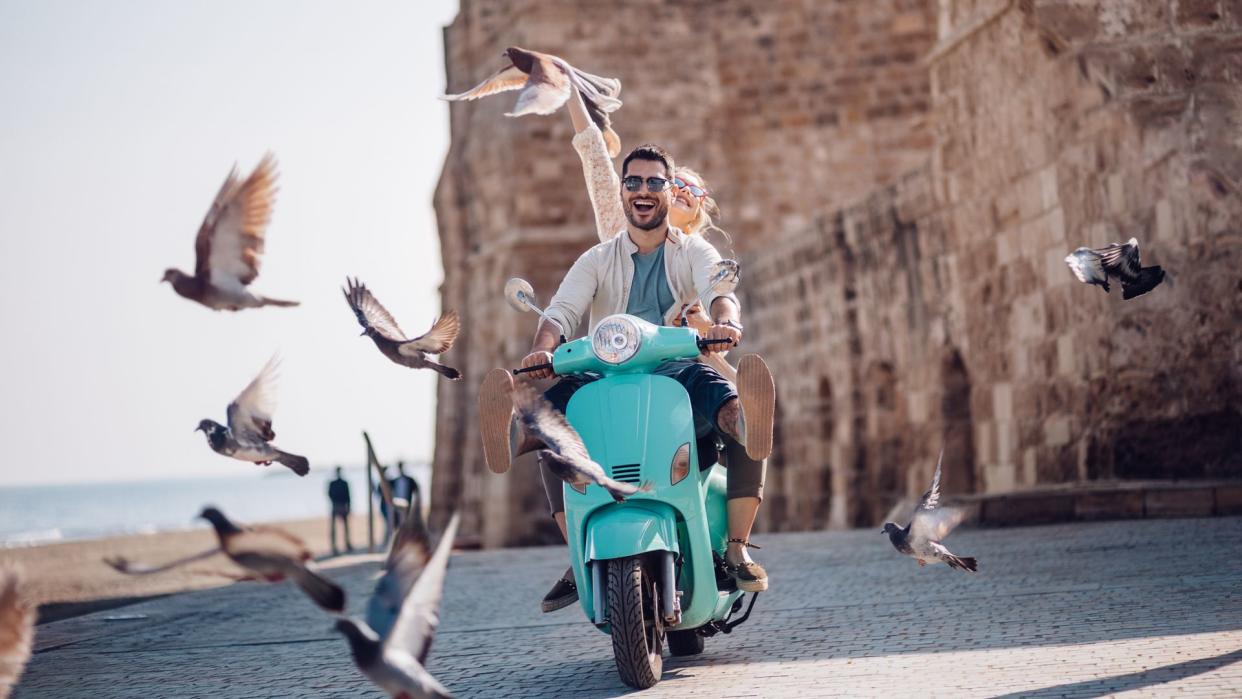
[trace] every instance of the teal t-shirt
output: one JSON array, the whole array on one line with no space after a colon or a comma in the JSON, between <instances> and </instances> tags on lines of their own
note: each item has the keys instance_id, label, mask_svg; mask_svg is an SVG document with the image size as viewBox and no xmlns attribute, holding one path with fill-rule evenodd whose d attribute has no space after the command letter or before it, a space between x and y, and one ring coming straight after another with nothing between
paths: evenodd
<instances>
[{"instance_id":1,"label":"teal t-shirt","mask_svg":"<svg viewBox=\"0 0 1242 699\"><path fill-rule=\"evenodd\" d=\"M641 318L658 326L663 324L663 318L675 301L668 283L664 262L664 244L648 254L633 253L634 273L626 313Z\"/></svg>"}]
</instances>

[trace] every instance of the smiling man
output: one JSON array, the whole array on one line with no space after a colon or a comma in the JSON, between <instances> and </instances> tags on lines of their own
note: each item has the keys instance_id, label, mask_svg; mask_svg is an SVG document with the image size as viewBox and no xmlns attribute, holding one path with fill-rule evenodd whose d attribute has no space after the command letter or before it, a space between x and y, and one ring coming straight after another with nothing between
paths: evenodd
<instances>
[{"instance_id":1,"label":"smiling man","mask_svg":"<svg viewBox=\"0 0 1242 699\"><path fill-rule=\"evenodd\" d=\"M671 325L680 308L709 287L714 264L722 258L713 246L699 236L688 236L668 224L667 216L675 194L673 157L657 145L642 145L630 152L622 162L620 195L627 220L626 230L582 254L566 275L545 312L557 323L541 320L531 350L521 363L526 368L549 363L563 333L572 332L589 311L591 331L602 318L623 312L659 325ZM767 590L767 573L748 556L748 539L762 495L763 461L771 451L775 391L772 377L763 361L755 355L742 360L737 383L747 391L744 396L712 367L693 359L664 362L655 372L679 381L688 393L701 437L713 430L744 445L754 463L729 469L728 477L729 543L725 563L743 591ZM513 377L504 369L489 372L480 389L480 428L489 468L498 474L508 470L514 446L520 454L540 447L535 439L511 431ZM709 294L705 301L713 321L705 336L709 339L730 339L733 345L714 345L713 353L725 350L742 340L739 306L734 295ZM599 376L566 375L544 395L563 414L574 391ZM570 570L544 599L543 611L558 609L574 602L578 595ZM560 480L544 476L550 507L560 529L565 532L563 493ZM532 378L552 378L549 368L529 373Z\"/></svg>"}]
</instances>

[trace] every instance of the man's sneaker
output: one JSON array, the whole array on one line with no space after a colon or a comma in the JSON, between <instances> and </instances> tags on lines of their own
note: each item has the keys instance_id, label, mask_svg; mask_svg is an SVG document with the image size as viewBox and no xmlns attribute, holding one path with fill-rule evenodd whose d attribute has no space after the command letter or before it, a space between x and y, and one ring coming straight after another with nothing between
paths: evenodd
<instances>
[{"instance_id":1,"label":"man's sneaker","mask_svg":"<svg viewBox=\"0 0 1242 699\"><path fill-rule=\"evenodd\" d=\"M483 443L485 459L489 468L493 473L502 474L510 469L512 457L510 443L510 432L513 410L512 396L513 390L513 378L507 369L497 368L490 371L485 377L480 387L478 396L480 431Z\"/></svg>"},{"instance_id":2,"label":"man's sneaker","mask_svg":"<svg viewBox=\"0 0 1242 699\"><path fill-rule=\"evenodd\" d=\"M565 574L544 597L541 603L541 609L543 613L553 612L568 606L578 601L579 597L578 590L575 583L570 578L573 570L568 568Z\"/></svg>"},{"instance_id":3,"label":"man's sneaker","mask_svg":"<svg viewBox=\"0 0 1242 699\"><path fill-rule=\"evenodd\" d=\"M742 357L738 367L738 398L741 408L743 423L738 431L744 438L743 442L750 457L756 460L766 459L771 454L773 443L773 427L776 396L774 380L766 364L760 356L753 354Z\"/></svg>"}]
</instances>

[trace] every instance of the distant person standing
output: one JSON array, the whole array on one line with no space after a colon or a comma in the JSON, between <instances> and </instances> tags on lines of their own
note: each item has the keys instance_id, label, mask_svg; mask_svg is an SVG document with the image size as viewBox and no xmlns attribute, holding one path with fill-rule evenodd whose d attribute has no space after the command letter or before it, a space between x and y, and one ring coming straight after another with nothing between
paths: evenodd
<instances>
[{"instance_id":1,"label":"distant person standing","mask_svg":"<svg viewBox=\"0 0 1242 699\"><path fill-rule=\"evenodd\" d=\"M335 471L336 478L328 484L328 496L331 504L330 527L330 539L333 555L339 555L336 539L336 525L338 517L343 522L345 547L347 552L353 552L353 548L349 531L349 517L351 509L351 497L349 485L342 475L342 468L338 466Z\"/></svg>"},{"instance_id":2,"label":"distant person standing","mask_svg":"<svg viewBox=\"0 0 1242 699\"><path fill-rule=\"evenodd\" d=\"M416 480L405 473L403 461L398 461L397 466L398 475L390 483L394 500L400 499L404 501L405 508L412 508L421 505L421 494ZM398 527L407 511L398 506L396 516Z\"/></svg>"}]
</instances>

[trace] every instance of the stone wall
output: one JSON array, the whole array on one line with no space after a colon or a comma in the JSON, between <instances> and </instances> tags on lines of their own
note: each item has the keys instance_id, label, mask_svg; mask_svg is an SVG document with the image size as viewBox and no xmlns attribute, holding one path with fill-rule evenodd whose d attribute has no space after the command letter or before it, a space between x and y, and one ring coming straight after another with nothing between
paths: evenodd
<instances>
[{"instance_id":1,"label":"stone wall","mask_svg":"<svg viewBox=\"0 0 1242 699\"><path fill-rule=\"evenodd\" d=\"M994 492L1089 479L1242 475L1239 383L1242 358L1241 116L1242 3L998 1L766 2L603 3L463 0L460 15L445 33L449 91L467 88L499 66L502 48L515 44L563 54L586 70L622 78L626 105L616 116L623 148L654 140L709 177L742 264L747 350L763 352L777 375L780 420L761 525L785 529L873 524L896 500L923 490L943 443L947 492ZM505 118L510 96L452 107L453 140L436 197L445 267L444 306L462 309L466 325L452 355L468 378L440 386L434 485L439 518L450 503L463 505L465 530L489 546L555 539L533 469L496 477L484 468L474 420L477 383L490 367L516 364L528 346L533 320L509 310L498 294L505 277L525 275L546 300L573 259L596 239L566 116ZM1077 284L1061 259L1074 248L1125 239L1139 237L1147 264L1162 264L1171 275L1154 293L1131 301Z\"/></svg>"}]
</instances>

